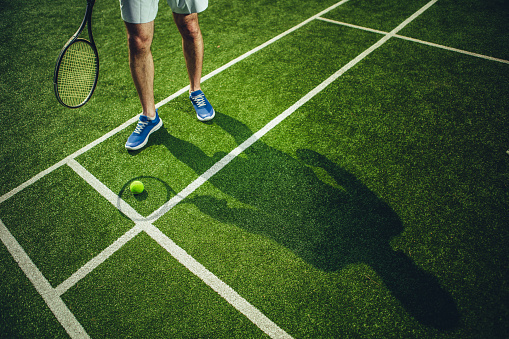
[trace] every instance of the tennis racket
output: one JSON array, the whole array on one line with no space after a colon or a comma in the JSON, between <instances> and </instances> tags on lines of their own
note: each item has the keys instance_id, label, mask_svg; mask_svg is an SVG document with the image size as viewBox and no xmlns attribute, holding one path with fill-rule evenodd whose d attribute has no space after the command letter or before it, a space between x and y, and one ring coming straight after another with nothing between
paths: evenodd
<instances>
[{"instance_id":1,"label":"tennis racket","mask_svg":"<svg viewBox=\"0 0 509 339\"><path fill-rule=\"evenodd\" d=\"M87 6L84 18L78 30L63 47L58 57L54 73L54 88L55 94L59 102L66 107L71 108L77 108L83 106L91 97L96 87L99 73L99 58L92 34L91 21L92 9L96 0L87 0ZM88 40L79 37L87 24L88 26Z\"/></svg>"}]
</instances>

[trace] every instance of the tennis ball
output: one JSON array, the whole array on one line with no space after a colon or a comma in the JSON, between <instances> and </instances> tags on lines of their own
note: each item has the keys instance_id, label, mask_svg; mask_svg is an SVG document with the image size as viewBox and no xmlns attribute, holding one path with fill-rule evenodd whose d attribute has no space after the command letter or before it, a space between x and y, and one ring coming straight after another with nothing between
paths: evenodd
<instances>
[{"instance_id":1,"label":"tennis ball","mask_svg":"<svg viewBox=\"0 0 509 339\"><path fill-rule=\"evenodd\" d=\"M144 186L142 182L140 181L133 181L130 185L130 191L134 194L139 194L143 192L144 188Z\"/></svg>"}]
</instances>

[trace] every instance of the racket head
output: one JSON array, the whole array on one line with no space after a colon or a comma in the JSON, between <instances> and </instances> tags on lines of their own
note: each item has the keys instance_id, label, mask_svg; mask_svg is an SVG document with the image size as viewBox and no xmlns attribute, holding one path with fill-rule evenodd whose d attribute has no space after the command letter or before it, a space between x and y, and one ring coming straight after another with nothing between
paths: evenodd
<instances>
[{"instance_id":1,"label":"racket head","mask_svg":"<svg viewBox=\"0 0 509 339\"><path fill-rule=\"evenodd\" d=\"M94 44L87 40L78 38L71 41L63 48L57 60L54 76L54 86L55 94L59 102L66 107L71 108L77 108L82 106L89 101L96 87L99 73L99 60L97 50Z\"/></svg>"}]
</instances>

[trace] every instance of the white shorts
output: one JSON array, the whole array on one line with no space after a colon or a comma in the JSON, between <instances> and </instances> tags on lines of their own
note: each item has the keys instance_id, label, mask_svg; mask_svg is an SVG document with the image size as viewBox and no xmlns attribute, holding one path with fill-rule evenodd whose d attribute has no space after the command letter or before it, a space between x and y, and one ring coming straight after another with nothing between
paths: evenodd
<instances>
[{"instance_id":1,"label":"white shorts","mask_svg":"<svg viewBox=\"0 0 509 339\"><path fill-rule=\"evenodd\" d=\"M158 6L159 0L120 0L122 19L127 22L136 24L141 23L145 23L153 21L156 17L158 10ZM173 12L179 14L185 14L198 13L204 11L208 6L208 0L167 0L167 2Z\"/></svg>"}]
</instances>

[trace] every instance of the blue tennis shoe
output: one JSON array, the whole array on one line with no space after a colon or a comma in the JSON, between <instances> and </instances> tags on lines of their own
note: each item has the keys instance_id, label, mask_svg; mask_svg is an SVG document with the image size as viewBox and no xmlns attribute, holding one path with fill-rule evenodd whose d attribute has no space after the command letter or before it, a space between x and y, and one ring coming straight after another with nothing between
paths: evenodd
<instances>
[{"instance_id":1,"label":"blue tennis shoe","mask_svg":"<svg viewBox=\"0 0 509 339\"><path fill-rule=\"evenodd\" d=\"M124 147L128 150L138 150L145 146L148 141L149 135L154 132L158 130L163 124L162 120L158 117L158 111L156 108L156 116L154 120L150 120L147 116L141 115L135 130L129 137Z\"/></svg>"},{"instance_id":2,"label":"blue tennis shoe","mask_svg":"<svg viewBox=\"0 0 509 339\"><path fill-rule=\"evenodd\" d=\"M189 97L193 105L196 112L198 120L203 121L207 121L213 119L215 115L215 111L201 90L191 92Z\"/></svg>"}]
</instances>

